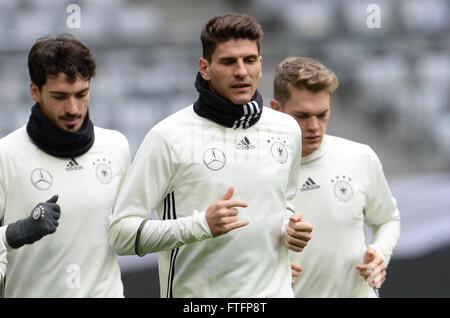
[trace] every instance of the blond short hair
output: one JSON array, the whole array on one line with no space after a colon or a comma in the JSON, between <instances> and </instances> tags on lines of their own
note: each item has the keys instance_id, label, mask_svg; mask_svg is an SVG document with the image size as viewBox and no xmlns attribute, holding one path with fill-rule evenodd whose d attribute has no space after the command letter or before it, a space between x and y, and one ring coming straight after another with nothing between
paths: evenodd
<instances>
[{"instance_id":1,"label":"blond short hair","mask_svg":"<svg viewBox=\"0 0 450 318\"><path fill-rule=\"evenodd\" d=\"M315 92L326 91L330 94L334 92L338 87L339 83L336 75L316 59L305 57L289 57L282 61L277 68L274 80L274 97L282 106L290 99L292 86L299 89L304 89Z\"/></svg>"}]
</instances>

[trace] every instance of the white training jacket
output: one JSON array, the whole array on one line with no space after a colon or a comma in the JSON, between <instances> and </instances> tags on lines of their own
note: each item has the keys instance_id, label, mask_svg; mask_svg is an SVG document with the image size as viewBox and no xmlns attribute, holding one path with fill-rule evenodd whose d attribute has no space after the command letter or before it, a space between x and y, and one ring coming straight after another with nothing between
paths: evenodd
<instances>
[{"instance_id":1,"label":"white training jacket","mask_svg":"<svg viewBox=\"0 0 450 318\"><path fill-rule=\"evenodd\" d=\"M2 239L1 241L0 239L0 283L2 283L6 272L7 262L6 251L7 251L5 246Z\"/></svg>"},{"instance_id":2,"label":"white training jacket","mask_svg":"<svg viewBox=\"0 0 450 318\"><path fill-rule=\"evenodd\" d=\"M387 266L399 238L400 230L400 219L395 200L392 196L387 183L378 157L369 146L329 135L325 135L322 145L318 150L303 158L301 163L299 192L294 202L296 211L301 212L306 220L313 225L312 239L302 253L291 254L291 260L302 266L303 270L296 279L293 289L296 297L376 297L377 295L360 274L355 265L364 264L364 254L369 246L374 247L378 254L382 256ZM370 245L363 225L370 227L373 232L373 241Z\"/></svg>"},{"instance_id":3,"label":"white training jacket","mask_svg":"<svg viewBox=\"0 0 450 318\"><path fill-rule=\"evenodd\" d=\"M5 282L5 297L123 297L123 287L119 268L114 251L108 244L107 233L114 202L120 185L129 166L130 156L128 141L120 132L94 127L95 141L89 151L79 157L63 159L50 156L35 146L29 137L25 126L0 139L0 217L3 221L0 231L1 237L8 249L8 264ZM6 228L8 224L27 217L38 203L46 201L56 194L59 196L57 203L61 208L61 214L56 232L46 236L34 243L15 249L8 247L5 235Z\"/></svg>"},{"instance_id":4,"label":"white training jacket","mask_svg":"<svg viewBox=\"0 0 450 318\"><path fill-rule=\"evenodd\" d=\"M110 241L119 254L144 254L161 251L158 255L161 297L292 297L291 275L287 249L283 243L286 221L290 213L287 208L296 194L300 165L301 143L301 132L295 120L291 117L266 107L259 121L250 128L227 128L197 115L191 105L166 118L151 129L140 147L119 194L109 233ZM248 208L239 208L239 219L249 220L249 225L212 239L205 217L206 208L223 195L231 185L236 189L232 198L248 202ZM149 220L154 207L159 220Z\"/></svg>"}]
</instances>

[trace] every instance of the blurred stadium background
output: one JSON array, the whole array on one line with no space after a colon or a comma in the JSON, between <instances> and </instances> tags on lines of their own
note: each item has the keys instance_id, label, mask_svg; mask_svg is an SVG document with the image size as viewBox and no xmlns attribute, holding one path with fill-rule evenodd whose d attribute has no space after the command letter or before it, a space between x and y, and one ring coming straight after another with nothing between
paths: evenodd
<instances>
[{"instance_id":1,"label":"blurred stadium background","mask_svg":"<svg viewBox=\"0 0 450 318\"><path fill-rule=\"evenodd\" d=\"M401 237L388 269L388 278L381 291L381 297L450 297L450 136L450 0L373 0L369 1L327 0L308 1L300 0L232 0L228 1L194 0L99 0L95 1L27 0L0 0L0 137L25 124L29 116L32 100L28 92L27 54L35 40L42 36L70 33L85 42L93 51L98 64L97 75L92 82L90 110L95 125L122 131L128 138L133 156L147 132L153 125L170 114L192 103L197 96L193 84L201 51L200 34L203 24L212 16L231 11L243 12L254 16L263 25L264 37L262 46L263 74L259 88L267 106L272 94L272 80L277 64L286 56L297 55L315 57L337 73L341 84L332 101L332 116L327 133L370 144L380 157L393 193L397 199L402 219ZM141 257L119 257L127 297L159 297L156 254ZM67 5L74 3L81 7L81 28L70 29L67 25ZM381 28L368 29L365 21L370 14L365 10L373 2L381 8Z\"/></svg>"}]
</instances>

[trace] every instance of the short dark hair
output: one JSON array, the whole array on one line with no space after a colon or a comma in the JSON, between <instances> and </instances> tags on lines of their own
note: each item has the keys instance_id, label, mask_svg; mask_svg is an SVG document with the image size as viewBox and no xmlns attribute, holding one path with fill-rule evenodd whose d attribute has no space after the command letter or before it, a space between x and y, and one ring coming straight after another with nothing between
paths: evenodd
<instances>
[{"instance_id":1,"label":"short dark hair","mask_svg":"<svg viewBox=\"0 0 450 318\"><path fill-rule=\"evenodd\" d=\"M48 36L38 39L30 50L28 57L28 65L31 81L37 85L40 90L47 80L47 76L56 76L62 72L66 74L70 82L75 81L77 74L81 75L84 79L88 80L95 75L96 63L89 48L70 34L63 34L55 38Z\"/></svg>"},{"instance_id":2,"label":"short dark hair","mask_svg":"<svg viewBox=\"0 0 450 318\"><path fill-rule=\"evenodd\" d=\"M204 58L211 62L211 57L215 50L217 43L221 43L233 39L247 39L256 41L258 52L260 55L261 38L262 40L263 33L261 25L256 20L256 19L246 14L232 13L227 13L227 14L216 16L210 19L203 28L201 35L201 40L203 48L203 58Z\"/></svg>"}]
</instances>

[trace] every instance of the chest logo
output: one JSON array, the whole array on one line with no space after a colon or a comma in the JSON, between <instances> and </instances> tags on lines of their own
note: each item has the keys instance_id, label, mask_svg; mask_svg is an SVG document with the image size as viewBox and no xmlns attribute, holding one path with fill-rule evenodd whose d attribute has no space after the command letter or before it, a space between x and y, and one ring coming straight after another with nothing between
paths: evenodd
<instances>
[{"instance_id":1,"label":"chest logo","mask_svg":"<svg viewBox=\"0 0 450 318\"><path fill-rule=\"evenodd\" d=\"M66 166L65 170L68 171L74 171L83 170L83 166L82 166L77 162L75 158L71 158Z\"/></svg>"},{"instance_id":2,"label":"chest logo","mask_svg":"<svg viewBox=\"0 0 450 318\"><path fill-rule=\"evenodd\" d=\"M222 169L225 166L226 162L226 157L225 155L220 149L216 148L210 148L206 150L205 151L203 155L203 162L207 168L213 171L217 171Z\"/></svg>"},{"instance_id":3,"label":"chest logo","mask_svg":"<svg viewBox=\"0 0 450 318\"><path fill-rule=\"evenodd\" d=\"M95 173L97 178L101 183L105 184L109 184L112 180L113 172L111 166L111 161L107 161L104 157L101 161L101 159L97 159L97 161L93 161L93 165L97 167L95 167Z\"/></svg>"},{"instance_id":4,"label":"chest logo","mask_svg":"<svg viewBox=\"0 0 450 318\"><path fill-rule=\"evenodd\" d=\"M270 144L270 150L273 158L278 162L282 164L286 163L288 160L288 153L285 145L286 141L279 138L279 137L275 139L274 136L270 139L266 141Z\"/></svg>"},{"instance_id":5,"label":"chest logo","mask_svg":"<svg viewBox=\"0 0 450 318\"><path fill-rule=\"evenodd\" d=\"M237 144L236 149L239 150L246 150L255 149L255 147L251 142L245 135L242 140Z\"/></svg>"},{"instance_id":6,"label":"chest logo","mask_svg":"<svg viewBox=\"0 0 450 318\"><path fill-rule=\"evenodd\" d=\"M320 189L320 185L317 184L309 177L302 186L300 190L303 192L306 191L315 190Z\"/></svg>"},{"instance_id":7,"label":"chest logo","mask_svg":"<svg viewBox=\"0 0 450 318\"><path fill-rule=\"evenodd\" d=\"M37 168L32 171L31 176L31 182L36 189L44 191L47 190L52 186L53 182L53 178L52 176L47 170L39 168Z\"/></svg>"},{"instance_id":8,"label":"chest logo","mask_svg":"<svg viewBox=\"0 0 450 318\"><path fill-rule=\"evenodd\" d=\"M334 184L333 190L334 194L339 201L346 202L351 200L353 196L353 191L350 181L351 183L351 178L349 178L345 176L336 176L335 178L330 181Z\"/></svg>"}]
</instances>

